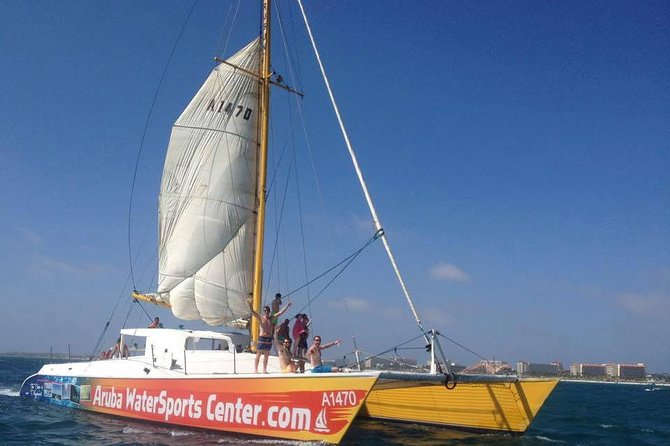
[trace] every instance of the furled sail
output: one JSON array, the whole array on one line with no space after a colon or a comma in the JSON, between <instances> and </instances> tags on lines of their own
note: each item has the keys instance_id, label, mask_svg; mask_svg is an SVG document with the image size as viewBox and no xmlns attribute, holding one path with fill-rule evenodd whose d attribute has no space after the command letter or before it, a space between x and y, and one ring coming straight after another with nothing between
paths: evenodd
<instances>
[{"instance_id":1,"label":"furled sail","mask_svg":"<svg viewBox=\"0 0 670 446\"><path fill-rule=\"evenodd\" d=\"M245 72L257 73L259 61L259 42L257 38L229 59L216 67L173 126L164 167L159 202L159 272L158 295L169 302L174 315L180 319L193 320L201 319L211 325L229 324L250 314L246 300L251 290L256 174L259 78Z\"/></svg>"}]
</instances>

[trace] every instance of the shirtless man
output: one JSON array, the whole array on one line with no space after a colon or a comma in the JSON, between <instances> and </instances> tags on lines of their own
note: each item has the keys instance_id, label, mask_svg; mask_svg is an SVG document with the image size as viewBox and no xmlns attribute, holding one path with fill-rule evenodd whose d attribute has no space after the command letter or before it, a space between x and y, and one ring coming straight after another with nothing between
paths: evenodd
<instances>
[{"instance_id":1,"label":"shirtless man","mask_svg":"<svg viewBox=\"0 0 670 446\"><path fill-rule=\"evenodd\" d=\"M315 336L313 345L308 349L305 355L312 365L311 371L314 373L320 373L337 372L341 371L338 367L323 366L321 358L321 351L335 345L339 345L341 341L339 339L335 341L322 345L321 344L321 336Z\"/></svg>"},{"instance_id":2,"label":"shirtless man","mask_svg":"<svg viewBox=\"0 0 670 446\"><path fill-rule=\"evenodd\" d=\"M280 366L281 372L288 373L296 373L296 368L293 362L291 354L291 344L292 342L290 338L286 338L280 343L279 341L277 344L278 355Z\"/></svg>"},{"instance_id":3,"label":"shirtless man","mask_svg":"<svg viewBox=\"0 0 670 446\"><path fill-rule=\"evenodd\" d=\"M252 316L258 319L260 328L255 361L255 370L258 374L258 365L261 355L263 356L263 373L267 373L267 366L269 354L273 341L273 330L272 319L281 316L291 305L290 300L285 307L279 310L276 314L271 314L270 306L265 306L261 315L252 308L252 300L248 300Z\"/></svg>"}]
</instances>

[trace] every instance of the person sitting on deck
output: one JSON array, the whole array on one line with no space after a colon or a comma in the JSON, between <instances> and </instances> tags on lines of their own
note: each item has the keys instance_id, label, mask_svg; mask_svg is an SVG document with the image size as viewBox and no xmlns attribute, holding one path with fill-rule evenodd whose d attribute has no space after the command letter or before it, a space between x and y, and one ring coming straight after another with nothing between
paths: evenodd
<instances>
[{"instance_id":1,"label":"person sitting on deck","mask_svg":"<svg viewBox=\"0 0 670 446\"><path fill-rule=\"evenodd\" d=\"M160 322L159 317L155 317L153 321L148 327L149 328L162 328L162 324Z\"/></svg>"},{"instance_id":2,"label":"person sitting on deck","mask_svg":"<svg viewBox=\"0 0 670 446\"><path fill-rule=\"evenodd\" d=\"M112 347L111 352L107 359L123 357L121 358L128 358L129 356L129 350L128 345L124 343L122 350L121 347L121 338L118 338L115 345Z\"/></svg>"},{"instance_id":3,"label":"person sitting on deck","mask_svg":"<svg viewBox=\"0 0 670 446\"><path fill-rule=\"evenodd\" d=\"M281 343L277 341L277 348L280 367L281 372L288 373L296 373L296 367L293 361L291 354L291 344L292 342L290 338L285 338Z\"/></svg>"}]
</instances>

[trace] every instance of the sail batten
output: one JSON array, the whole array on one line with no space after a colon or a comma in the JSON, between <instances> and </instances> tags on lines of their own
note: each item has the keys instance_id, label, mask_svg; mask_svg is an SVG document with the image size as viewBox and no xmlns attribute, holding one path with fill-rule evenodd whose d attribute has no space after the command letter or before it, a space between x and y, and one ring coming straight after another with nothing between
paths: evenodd
<instances>
[{"instance_id":1,"label":"sail batten","mask_svg":"<svg viewBox=\"0 0 670 446\"><path fill-rule=\"evenodd\" d=\"M195 127L191 126L179 125L176 124L172 127L176 128L180 128L196 130L207 130L215 132L225 133L238 136L238 137L243 138L243 136L234 133L226 130L212 129L213 128ZM254 139L250 139L250 141L255 143L256 141L255 137Z\"/></svg>"},{"instance_id":2,"label":"sail batten","mask_svg":"<svg viewBox=\"0 0 670 446\"><path fill-rule=\"evenodd\" d=\"M220 64L212 72L174 124L165 161L159 201L159 269L158 294L169 302L174 316L187 320L202 320L211 325L231 324L249 315L246 299L251 291L254 217L257 174L258 121L259 80L227 64ZM257 38L229 59L229 63L251 72L258 69L259 43Z\"/></svg>"}]
</instances>

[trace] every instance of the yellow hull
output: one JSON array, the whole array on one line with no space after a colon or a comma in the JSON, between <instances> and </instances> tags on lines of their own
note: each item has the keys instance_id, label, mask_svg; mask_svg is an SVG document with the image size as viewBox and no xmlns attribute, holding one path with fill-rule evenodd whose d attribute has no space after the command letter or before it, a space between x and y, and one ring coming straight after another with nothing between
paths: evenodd
<instances>
[{"instance_id":1,"label":"yellow hull","mask_svg":"<svg viewBox=\"0 0 670 446\"><path fill-rule=\"evenodd\" d=\"M483 379L458 383L454 389L448 390L441 383L387 379L380 379L373 388L360 412L359 416L397 421L434 424L466 429L523 433L529 426L547 398L559 381L555 379L531 379L511 380L507 382L494 382Z\"/></svg>"}]
</instances>

